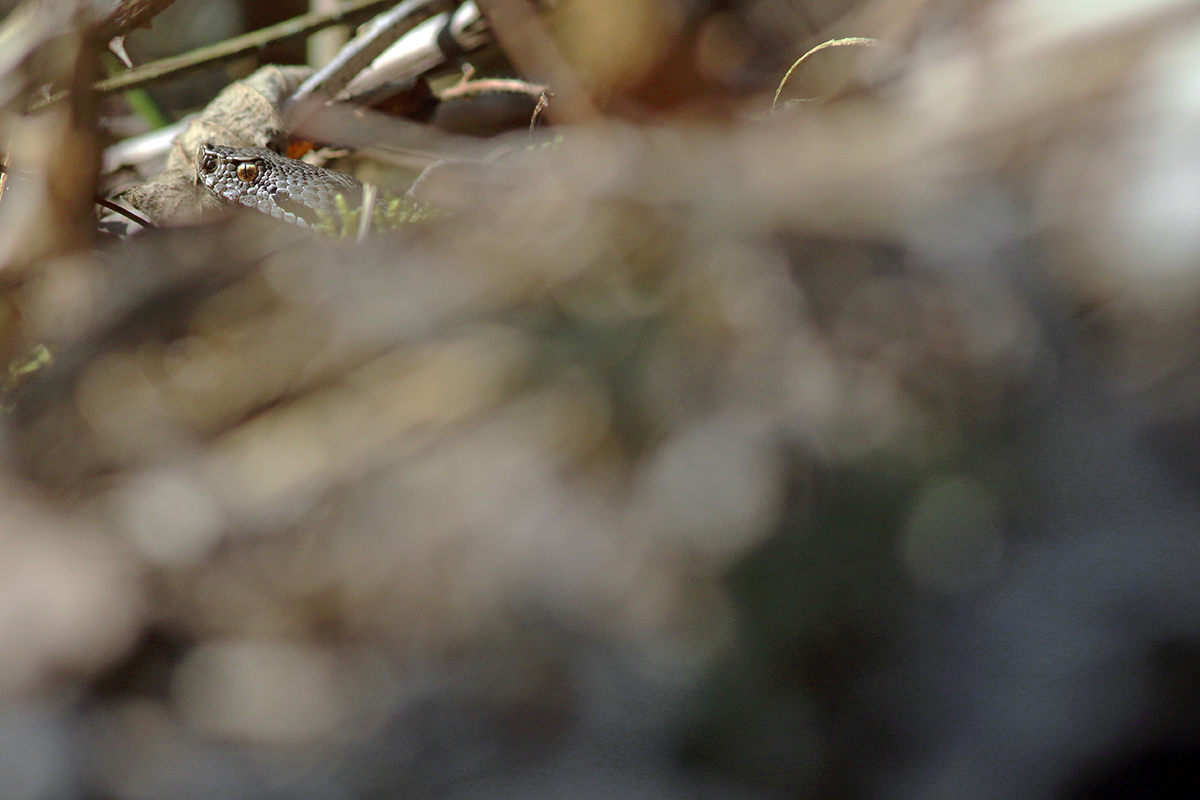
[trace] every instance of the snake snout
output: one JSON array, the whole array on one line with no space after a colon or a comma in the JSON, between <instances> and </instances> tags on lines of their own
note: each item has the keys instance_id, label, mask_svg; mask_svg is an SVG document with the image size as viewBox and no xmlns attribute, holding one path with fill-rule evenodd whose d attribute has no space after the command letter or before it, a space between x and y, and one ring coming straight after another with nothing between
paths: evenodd
<instances>
[{"instance_id":1,"label":"snake snout","mask_svg":"<svg viewBox=\"0 0 1200 800\"><path fill-rule=\"evenodd\" d=\"M216 171L219 163L219 159L210 143L205 143L200 145L197 154L196 162L200 172L208 174Z\"/></svg>"}]
</instances>

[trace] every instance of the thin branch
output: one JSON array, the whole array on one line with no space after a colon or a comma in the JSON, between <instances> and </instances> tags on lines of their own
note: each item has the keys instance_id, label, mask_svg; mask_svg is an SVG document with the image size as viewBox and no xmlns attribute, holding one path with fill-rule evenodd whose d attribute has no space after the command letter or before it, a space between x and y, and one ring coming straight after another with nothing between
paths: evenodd
<instances>
[{"instance_id":1,"label":"thin branch","mask_svg":"<svg viewBox=\"0 0 1200 800\"><path fill-rule=\"evenodd\" d=\"M94 198L94 202L109 210L119 214L142 226L144 228L151 229L156 227L153 223L130 210L123 207L118 204L104 198L98 196Z\"/></svg>"},{"instance_id":2,"label":"thin branch","mask_svg":"<svg viewBox=\"0 0 1200 800\"><path fill-rule=\"evenodd\" d=\"M281 23L176 56L156 61L99 82L94 86L99 93L106 94L144 86L198 69L222 63L259 51L272 44L305 37L325 28L369 16L392 4L396 0L351 0L333 11L299 16Z\"/></svg>"},{"instance_id":3,"label":"thin branch","mask_svg":"<svg viewBox=\"0 0 1200 800\"><path fill-rule=\"evenodd\" d=\"M483 94L505 93L514 94L523 94L535 99L539 98L547 94L549 90L548 86L515 79L482 79L478 80L465 80L438 92L438 98L442 101L472 97Z\"/></svg>"}]
</instances>

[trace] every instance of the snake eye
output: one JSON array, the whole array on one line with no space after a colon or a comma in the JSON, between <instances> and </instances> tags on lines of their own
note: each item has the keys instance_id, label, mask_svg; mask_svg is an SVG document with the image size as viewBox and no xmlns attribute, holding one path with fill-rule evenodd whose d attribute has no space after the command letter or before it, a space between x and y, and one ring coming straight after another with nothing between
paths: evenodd
<instances>
[{"instance_id":1,"label":"snake eye","mask_svg":"<svg viewBox=\"0 0 1200 800\"><path fill-rule=\"evenodd\" d=\"M208 173L215 171L218 163L216 155L211 153L205 153L202 157L200 163L200 167L203 172Z\"/></svg>"},{"instance_id":2,"label":"snake eye","mask_svg":"<svg viewBox=\"0 0 1200 800\"><path fill-rule=\"evenodd\" d=\"M251 162L245 162L238 165L236 173L238 178L242 181L248 183L253 182L259 176L259 167L257 163Z\"/></svg>"}]
</instances>

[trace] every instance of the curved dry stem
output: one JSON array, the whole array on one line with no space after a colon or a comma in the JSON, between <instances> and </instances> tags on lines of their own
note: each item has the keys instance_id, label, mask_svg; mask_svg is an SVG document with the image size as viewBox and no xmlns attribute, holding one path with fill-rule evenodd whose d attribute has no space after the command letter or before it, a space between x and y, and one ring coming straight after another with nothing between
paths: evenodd
<instances>
[{"instance_id":1,"label":"curved dry stem","mask_svg":"<svg viewBox=\"0 0 1200 800\"><path fill-rule=\"evenodd\" d=\"M849 37L838 39L828 40L810 49L792 64L778 86L773 99L771 110L775 110L780 96L788 81L796 70L808 57L817 52L828 48L844 46L858 46L871 47L878 44L878 40L868 37Z\"/></svg>"}]
</instances>

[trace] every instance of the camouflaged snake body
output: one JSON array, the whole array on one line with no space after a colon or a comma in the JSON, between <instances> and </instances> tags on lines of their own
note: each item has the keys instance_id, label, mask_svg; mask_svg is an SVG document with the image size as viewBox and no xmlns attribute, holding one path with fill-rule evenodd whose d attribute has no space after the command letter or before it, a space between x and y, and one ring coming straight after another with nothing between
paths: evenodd
<instances>
[{"instance_id":1,"label":"camouflaged snake body","mask_svg":"<svg viewBox=\"0 0 1200 800\"><path fill-rule=\"evenodd\" d=\"M350 209L358 208L361 203L363 187L359 181L348 175L285 157L266 148L238 148L204 143L196 153L196 178L222 200L255 209L296 225L312 228L327 220L339 218L336 197L341 194Z\"/></svg>"}]
</instances>

